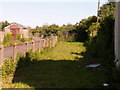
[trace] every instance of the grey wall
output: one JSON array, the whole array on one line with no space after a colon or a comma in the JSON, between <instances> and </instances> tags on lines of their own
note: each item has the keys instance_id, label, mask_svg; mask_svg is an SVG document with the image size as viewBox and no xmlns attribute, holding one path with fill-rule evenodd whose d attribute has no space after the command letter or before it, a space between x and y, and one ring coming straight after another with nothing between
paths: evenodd
<instances>
[{"instance_id":1,"label":"grey wall","mask_svg":"<svg viewBox=\"0 0 120 90\"><path fill-rule=\"evenodd\" d=\"M119 60L117 64L119 67L120 65L120 2L117 2L116 5L116 13L115 26L115 55L116 59L118 59Z\"/></svg>"}]
</instances>

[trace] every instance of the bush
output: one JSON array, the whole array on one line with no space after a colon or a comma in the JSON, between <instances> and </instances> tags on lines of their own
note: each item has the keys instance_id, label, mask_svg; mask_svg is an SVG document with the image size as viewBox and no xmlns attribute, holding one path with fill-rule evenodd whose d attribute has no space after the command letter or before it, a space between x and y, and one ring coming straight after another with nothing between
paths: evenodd
<instances>
[{"instance_id":1,"label":"bush","mask_svg":"<svg viewBox=\"0 0 120 90\"><path fill-rule=\"evenodd\" d=\"M14 73L16 66L16 65L13 60L14 59L6 59L3 66L2 67L2 76L4 76L8 75L12 73Z\"/></svg>"},{"instance_id":2,"label":"bush","mask_svg":"<svg viewBox=\"0 0 120 90\"><path fill-rule=\"evenodd\" d=\"M2 76L4 76L14 73L16 69L18 61L19 61L21 57L24 57L19 53L18 53L16 58L16 62L14 62L12 58L6 59L3 66L2 67Z\"/></svg>"},{"instance_id":3,"label":"bush","mask_svg":"<svg viewBox=\"0 0 120 90\"><path fill-rule=\"evenodd\" d=\"M21 38L20 40L23 42L29 41L33 39L27 38Z\"/></svg>"},{"instance_id":4,"label":"bush","mask_svg":"<svg viewBox=\"0 0 120 90\"><path fill-rule=\"evenodd\" d=\"M23 42L25 42L25 38L23 38L19 39Z\"/></svg>"},{"instance_id":5,"label":"bush","mask_svg":"<svg viewBox=\"0 0 120 90\"><path fill-rule=\"evenodd\" d=\"M4 38L4 42L10 42L12 39L12 33L7 33Z\"/></svg>"},{"instance_id":6,"label":"bush","mask_svg":"<svg viewBox=\"0 0 120 90\"><path fill-rule=\"evenodd\" d=\"M16 36L16 39L19 40L20 40L21 36L21 34L19 32Z\"/></svg>"},{"instance_id":7,"label":"bush","mask_svg":"<svg viewBox=\"0 0 120 90\"><path fill-rule=\"evenodd\" d=\"M28 52L29 57L31 61L34 60L38 60L39 58L40 53L39 52L38 50L33 53L32 50Z\"/></svg>"},{"instance_id":8,"label":"bush","mask_svg":"<svg viewBox=\"0 0 120 90\"><path fill-rule=\"evenodd\" d=\"M100 28L98 30L97 36L96 36L90 40L88 45L87 50L88 55L92 58L96 58L103 59L102 63L103 61L104 63L108 62L104 60L110 60L111 62L112 63L114 59L114 37L113 39L114 35L114 18L110 16L105 18L104 19L101 23L100 21Z\"/></svg>"},{"instance_id":9,"label":"bush","mask_svg":"<svg viewBox=\"0 0 120 90\"><path fill-rule=\"evenodd\" d=\"M14 42L12 41L10 42L3 42L2 44L5 46L10 46L14 45Z\"/></svg>"},{"instance_id":10,"label":"bush","mask_svg":"<svg viewBox=\"0 0 120 90\"><path fill-rule=\"evenodd\" d=\"M14 42L12 40L12 33L7 33L5 36L2 44L5 46L10 46L14 44Z\"/></svg>"}]
</instances>

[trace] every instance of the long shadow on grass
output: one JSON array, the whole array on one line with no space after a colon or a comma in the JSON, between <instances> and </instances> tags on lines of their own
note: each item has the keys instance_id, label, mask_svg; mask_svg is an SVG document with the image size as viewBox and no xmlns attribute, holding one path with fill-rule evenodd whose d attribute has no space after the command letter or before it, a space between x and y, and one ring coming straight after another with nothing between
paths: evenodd
<instances>
[{"instance_id":1,"label":"long shadow on grass","mask_svg":"<svg viewBox=\"0 0 120 90\"><path fill-rule=\"evenodd\" d=\"M38 60L40 61L34 60L30 61L30 58L28 54L27 54L26 58L20 58L19 63L18 61L17 67L15 72L14 77L12 82L15 83L24 83L34 88L78 88L83 87L87 88L92 87L96 87L101 81L101 79L99 73L98 74L98 75L94 72L89 71L85 68L84 67L86 63L83 63L82 61L82 65L79 61L61 60L56 61L50 60ZM94 74L94 78L93 76Z\"/></svg>"}]
</instances>

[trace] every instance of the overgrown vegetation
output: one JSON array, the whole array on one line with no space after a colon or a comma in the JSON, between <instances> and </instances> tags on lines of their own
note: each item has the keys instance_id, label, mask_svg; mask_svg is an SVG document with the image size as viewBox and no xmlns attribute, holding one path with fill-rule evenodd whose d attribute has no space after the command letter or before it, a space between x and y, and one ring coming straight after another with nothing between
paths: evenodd
<instances>
[{"instance_id":1,"label":"overgrown vegetation","mask_svg":"<svg viewBox=\"0 0 120 90\"><path fill-rule=\"evenodd\" d=\"M14 83L17 83L22 82L26 83L32 87L39 87L38 85L42 85L40 87L87 87L85 86L92 87L100 87L96 85L107 82L108 83L110 88L119 88L120 80L120 70L117 69L115 65L114 60L114 31L115 13L114 15L115 9L115 3L108 3L103 5L100 9L99 14L99 20L97 23L97 17L95 16L88 17L87 19L83 19L79 22L78 22L74 25L70 24L61 26L55 25L57 24L49 25L45 25L41 27L37 26L37 27L31 30L31 31L33 35L37 35L39 37L44 37L58 35L59 37L59 41L61 41L55 49L47 49L43 51L41 55L40 56L37 50L35 53L29 52L26 57L20 58L20 61L17 68L18 72L16 72L19 77L16 77L17 75L15 76ZM84 67L80 67L79 69L75 66L78 65L85 66L85 64L87 60L90 63L101 63L103 67L99 69L102 71L96 70L99 72L91 72L87 71ZM6 71L3 73L7 75L14 71L11 67L10 71ZM86 53L81 43L78 42L84 42L84 46L86 46ZM16 38L22 41L23 42L27 41L24 39L19 39L19 36ZM11 61L11 60L6 63L6 67L10 67L8 65ZM8 36L5 40L5 41L9 41ZM92 82L97 82L98 79L99 83L95 84ZM84 61L82 60L83 56L86 61ZM70 42L61 42L63 41L72 41ZM77 63L74 60L80 60ZM25 74L27 75L23 78L24 73ZM105 77L99 76L99 75L99 74L104 76ZM13 64L11 62L10 68ZM31 80L35 78L34 82ZM26 73L28 69L28 74L26 74ZM70 61L69 60L73 60L73 61L74 62ZM24 66L29 66L27 67L22 67ZM87 79L89 81L86 81L86 77ZM80 74L79 70L81 70ZM47 78L47 80L45 79L43 78ZM28 87L30 86L26 86L24 87ZM67 61L63 60L68 60L68 62ZM92 77L95 76L95 78ZM45 60L47 61L42 61ZM42 81L37 81L40 80ZM70 83L73 82L75 83Z\"/></svg>"},{"instance_id":2,"label":"overgrown vegetation","mask_svg":"<svg viewBox=\"0 0 120 90\"><path fill-rule=\"evenodd\" d=\"M21 39L21 34L19 33L16 35L16 39L19 40Z\"/></svg>"},{"instance_id":3,"label":"overgrown vegetation","mask_svg":"<svg viewBox=\"0 0 120 90\"><path fill-rule=\"evenodd\" d=\"M16 66L18 62L21 57L24 57L24 55L23 55L19 53L18 52L15 63L13 59L14 58L9 58L5 60L4 65L2 67L2 76L5 77L8 75L13 74L15 71L17 67L18 66Z\"/></svg>"},{"instance_id":4,"label":"overgrown vegetation","mask_svg":"<svg viewBox=\"0 0 120 90\"><path fill-rule=\"evenodd\" d=\"M16 43L21 43L25 42L30 41L33 39L31 38L21 38L19 33L18 35L17 33L16 40L12 40L12 33L9 33L5 34L5 35L4 39L2 43L4 46L10 46L15 44Z\"/></svg>"},{"instance_id":5,"label":"overgrown vegetation","mask_svg":"<svg viewBox=\"0 0 120 90\"><path fill-rule=\"evenodd\" d=\"M14 44L14 42L12 40L12 33L7 33L7 35L6 33L4 37L3 44L5 46L10 46Z\"/></svg>"},{"instance_id":6,"label":"overgrown vegetation","mask_svg":"<svg viewBox=\"0 0 120 90\"><path fill-rule=\"evenodd\" d=\"M20 41L23 42L31 41L33 39L31 38L20 38Z\"/></svg>"},{"instance_id":7,"label":"overgrown vegetation","mask_svg":"<svg viewBox=\"0 0 120 90\"><path fill-rule=\"evenodd\" d=\"M32 34L35 35L37 34L39 38L40 37L44 36L44 37L53 35L57 35L59 36L59 40L62 41L79 41L83 42L89 39L89 36L87 31L86 31L90 26L91 24L92 26L92 23L96 22L97 18L96 16L92 16L90 17L86 18L88 19L82 19L79 23L78 21L75 25L69 24L61 26L55 25L57 24L49 25L44 25L41 27L37 26L36 28L32 29L31 30Z\"/></svg>"},{"instance_id":8,"label":"overgrown vegetation","mask_svg":"<svg viewBox=\"0 0 120 90\"><path fill-rule=\"evenodd\" d=\"M4 31L2 30L7 26L11 24L7 21L3 22L0 22L0 31Z\"/></svg>"},{"instance_id":9,"label":"overgrown vegetation","mask_svg":"<svg viewBox=\"0 0 120 90\"><path fill-rule=\"evenodd\" d=\"M109 75L108 76L109 80L107 79L106 81L113 84L110 86L114 86L114 84L111 79L115 77L117 77L110 73L116 73L113 71L117 71L116 68L114 61L115 60L114 53L114 32L115 14L115 4L114 2L110 2L100 7L99 14L99 18L97 23L97 17L95 16L89 17L86 19L84 19L74 25L71 25L71 24L60 26L62 27L57 26L57 29L59 33L53 33L59 35L59 39L61 40L68 41L76 41L85 42L85 44L84 44L87 48L85 55L85 57L89 58L91 63L102 63L105 67L106 74L111 74ZM39 27L35 28L39 31L40 30L47 30L45 29L38 29ZM48 26L47 29L51 32L52 31L48 28L52 26ZM117 74L119 77L116 78L116 81L120 76L120 75ZM47 31L46 33L48 34ZM50 34L52 33L48 33Z\"/></svg>"},{"instance_id":10,"label":"overgrown vegetation","mask_svg":"<svg viewBox=\"0 0 120 90\"><path fill-rule=\"evenodd\" d=\"M92 40L89 41L87 51L88 55L92 58L96 58L109 60L114 60L114 19L110 16L108 17L106 17L101 23L100 21L100 25L97 32L97 36L93 37ZM103 62L105 62L104 60Z\"/></svg>"},{"instance_id":11,"label":"overgrown vegetation","mask_svg":"<svg viewBox=\"0 0 120 90\"><path fill-rule=\"evenodd\" d=\"M33 54L30 50L30 52L26 54L26 57L20 57L16 67L17 67L14 73L15 74L8 75L7 77L3 77L3 88L44 88L97 88L101 87L102 83L103 83L105 78L104 73L103 73L100 71L93 70L93 72L91 72L91 68L89 71L85 66L89 63L87 60L83 59L84 58L81 53L85 51L85 46L84 48L83 43L75 42L59 42L56 47L50 49L50 48L44 50L43 49L41 54L37 51L36 50Z\"/></svg>"},{"instance_id":12,"label":"overgrown vegetation","mask_svg":"<svg viewBox=\"0 0 120 90\"><path fill-rule=\"evenodd\" d=\"M97 36L95 36L91 39L90 40L87 45L87 51L86 49L87 53L86 51L87 55L87 58L89 55L89 59L92 59L92 63L97 62L102 63L104 66L104 71L107 76L106 78L106 82L109 83L111 88L119 88L120 81L118 81L120 78L120 74L118 68L117 69L114 60L115 60L114 53L114 33L115 17L115 3L110 3L103 5L100 9L99 14L100 18L99 19L99 27L97 29Z\"/></svg>"}]
</instances>

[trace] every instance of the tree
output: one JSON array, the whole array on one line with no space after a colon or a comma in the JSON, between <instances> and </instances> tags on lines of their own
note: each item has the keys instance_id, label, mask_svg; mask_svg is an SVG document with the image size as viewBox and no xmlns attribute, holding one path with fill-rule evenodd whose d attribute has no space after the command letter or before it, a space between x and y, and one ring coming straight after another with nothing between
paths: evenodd
<instances>
[{"instance_id":1,"label":"tree","mask_svg":"<svg viewBox=\"0 0 120 90\"><path fill-rule=\"evenodd\" d=\"M93 23L97 22L97 17L96 16L93 16L89 17L87 19L83 19L78 23L76 23L76 31L75 29L76 33L76 41L79 41L84 42L88 40L89 40L89 32L87 32L87 31L92 24Z\"/></svg>"},{"instance_id":2,"label":"tree","mask_svg":"<svg viewBox=\"0 0 120 90\"><path fill-rule=\"evenodd\" d=\"M113 62L114 58L114 24L115 22L114 11L115 13L114 9L115 11L114 3L110 3L103 5L100 10L99 13L100 17L99 26L98 24L99 28L95 27L98 25L91 25L89 29L87 30L90 32L97 28L97 35L90 40L87 47L87 51L88 55L92 58L98 58L102 60L101 62Z\"/></svg>"},{"instance_id":3,"label":"tree","mask_svg":"<svg viewBox=\"0 0 120 90\"><path fill-rule=\"evenodd\" d=\"M89 33L89 37L93 37L92 38L96 36L97 35L97 31L100 25L100 23L96 22L97 23L92 23L92 25L88 28L87 32Z\"/></svg>"},{"instance_id":4,"label":"tree","mask_svg":"<svg viewBox=\"0 0 120 90\"><path fill-rule=\"evenodd\" d=\"M104 5L100 7L99 14L100 20L105 18L106 17L113 16L115 19L115 2L110 2L106 4L104 4Z\"/></svg>"},{"instance_id":5,"label":"tree","mask_svg":"<svg viewBox=\"0 0 120 90\"><path fill-rule=\"evenodd\" d=\"M11 24L7 22L9 21L4 21L6 22L0 22L0 28L1 30L0 31L4 31L2 30L7 26Z\"/></svg>"}]
</instances>

